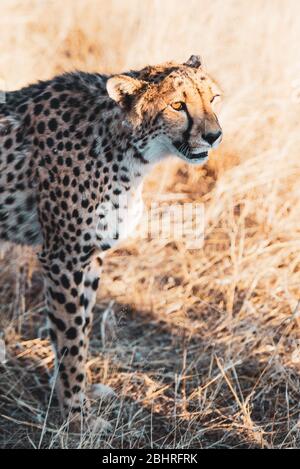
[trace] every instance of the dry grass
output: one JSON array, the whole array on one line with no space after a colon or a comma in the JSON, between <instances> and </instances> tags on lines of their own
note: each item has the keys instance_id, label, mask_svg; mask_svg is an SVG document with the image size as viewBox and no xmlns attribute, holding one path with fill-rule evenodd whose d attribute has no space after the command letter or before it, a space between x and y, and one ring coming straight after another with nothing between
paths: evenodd
<instances>
[{"instance_id":1,"label":"dry grass","mask_svg":"<svg viewBox=\"0 0 300 469\"><path fill-rule=\"evenodd\" d=\"M299 448L300 352L299 320L300 250L299 128L300 104L300 26L299 3L295 0L185 0L105 1L99 0L2 0L0 23L0 75L8 90L35 80L47 78L58 72L71 69L115 71L170 59L183 60L193 53L202 53L209 69L221 83L226 95L222 116L226 139L205 168L197 169L169 162L149 178L147 192L183 192L206 205L205 248L187 252L183 243L152 240L132 240L108 256L97 311L106 313L96 315L89 365L90 382L105 382L117 391L118 397L109 403L95 402L102 414L112 421L115 431L110 435L86 433L78 437L59 427L55 398L47 419L46 410L51 394L47 379L48 370L52 370L52 356L48 341L43 338L43 296L40 274L31 252L9 246L2 247L0 265L1 321L7 345L7 362L0 370L0 447L86 447Z\"/></svg>"}]
</instances>

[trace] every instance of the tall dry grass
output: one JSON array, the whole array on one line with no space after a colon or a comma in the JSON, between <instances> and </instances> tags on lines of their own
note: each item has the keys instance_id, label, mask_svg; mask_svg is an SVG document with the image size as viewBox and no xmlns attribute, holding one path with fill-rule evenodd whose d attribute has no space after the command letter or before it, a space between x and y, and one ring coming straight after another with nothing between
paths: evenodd
<instances>
[{"instance_id":1,"label":"tall dry grass","mask_svg":"<svg viewBox=\"0 0 300 469\"><path fill-rule=\"evenodd\" d=\"M42 325L43 298L39 272L29 251L2 248L1 277L3 323L9 360L2 371L0 389L1 446L122 447L300 447L299 403L300 385L299 287L300 281L300 163L299 154L300 132L300 26L299 3L295 0L163 0L122 0L63 0L1 0L0 15L0 76L6 89L12 89L66 70L117 71L172 59L180 61L200 52L208 69L222 85L225 97L221 118L225 140L206 167L197 169L169 161L148 179L147 193L182 192L205 204L206 221L204 249L188 252L182 243L132 239L108 256L97 308L106 314L97 315L88 373L92 382L103 381L118 390L118 398L101 410L115 425L114 435L82 435L80 440L55 425L55 415L47 421L44 434L45 410L50 393L43 381L42 369L52 369L52 357L47 340L36 339Z\"/></svg>"}]
</instances>

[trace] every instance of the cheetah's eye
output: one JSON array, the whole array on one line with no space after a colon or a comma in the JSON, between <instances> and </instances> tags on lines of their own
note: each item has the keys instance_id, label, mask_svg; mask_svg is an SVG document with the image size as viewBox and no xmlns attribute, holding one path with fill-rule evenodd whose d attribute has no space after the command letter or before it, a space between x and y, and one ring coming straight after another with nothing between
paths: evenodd
<instances>
[{"instance_id":1,"label":"cheetah's eye","mask_svg":"<svg viewBox=\"0 0 300 469\"><path fill-rule=\"evenodd\" d=\"M171 106L174 110L178 111L182 111L184 108L184 103L182 102L175 102L171 104Z\"/></svg>"}]
</instances>

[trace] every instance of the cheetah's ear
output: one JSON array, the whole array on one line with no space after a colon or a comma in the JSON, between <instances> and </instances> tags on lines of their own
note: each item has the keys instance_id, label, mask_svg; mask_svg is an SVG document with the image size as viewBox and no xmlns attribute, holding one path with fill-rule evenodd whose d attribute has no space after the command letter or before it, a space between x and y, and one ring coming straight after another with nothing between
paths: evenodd
<instances>
[{"instance_id":1,"label":"cheetah's ear","mask_svg":"<svg viewBox=\"0 0 300 469\"><path fill-rule=\"evenodd\" d=\"M184 63L184 65L194 68L200 68L202 64L202 61L200 56L198 55L192 55L187 62Z\"/></svg>"},{"instance_id":2,"label":"cheetah's ear","mask_svg":"<svg viewBox=\"0 0 300 469\"><path fill-rule=\"evenodd\" d=\"M144 82L126 75L116 75L108 79L106 86L107 92L111 99L124 106L129 106L132 101L133 96L143 89L146 85L148 84Z\"/></svg>"}]
</instances>

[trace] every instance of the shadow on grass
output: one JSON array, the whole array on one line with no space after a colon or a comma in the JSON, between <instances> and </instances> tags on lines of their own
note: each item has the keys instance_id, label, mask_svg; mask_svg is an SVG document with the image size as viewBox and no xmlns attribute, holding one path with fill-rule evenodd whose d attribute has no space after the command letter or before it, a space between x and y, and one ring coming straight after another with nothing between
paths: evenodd
<instances>
[{"instance_id":1,"label":"shadow on grass","mask_svg":"<svg viewBox=\"0 0 300 469\"><path fill-rule=\"evenodd\" d=\"M88 376L91 383L105 383L115 390L117 397L107 402L99 400L93 403L93 410L111 422L114 430L109 434L87 432L79 436L61 428L57 402L53 395L44 435L40 440L51 393L49 379L53 366L53 356L47 339L34 339L43 323L39 313L22 332L22 336L11 337L8 344L8 362L0 368L0 448L42 447L133 448L224 448L297 447L299 443L298 410L299 394L299 378L295 370L286 370L287 381L278 371L276 361L269 363L257 360L252 356L233 359L226 358L226 347L215 350L213 339L209 342L199 335L189 336L176 325L159 320L149 311L138 311L131 306L116 303L97 305L88 366Z\"/></svg>"}]
</instances>

